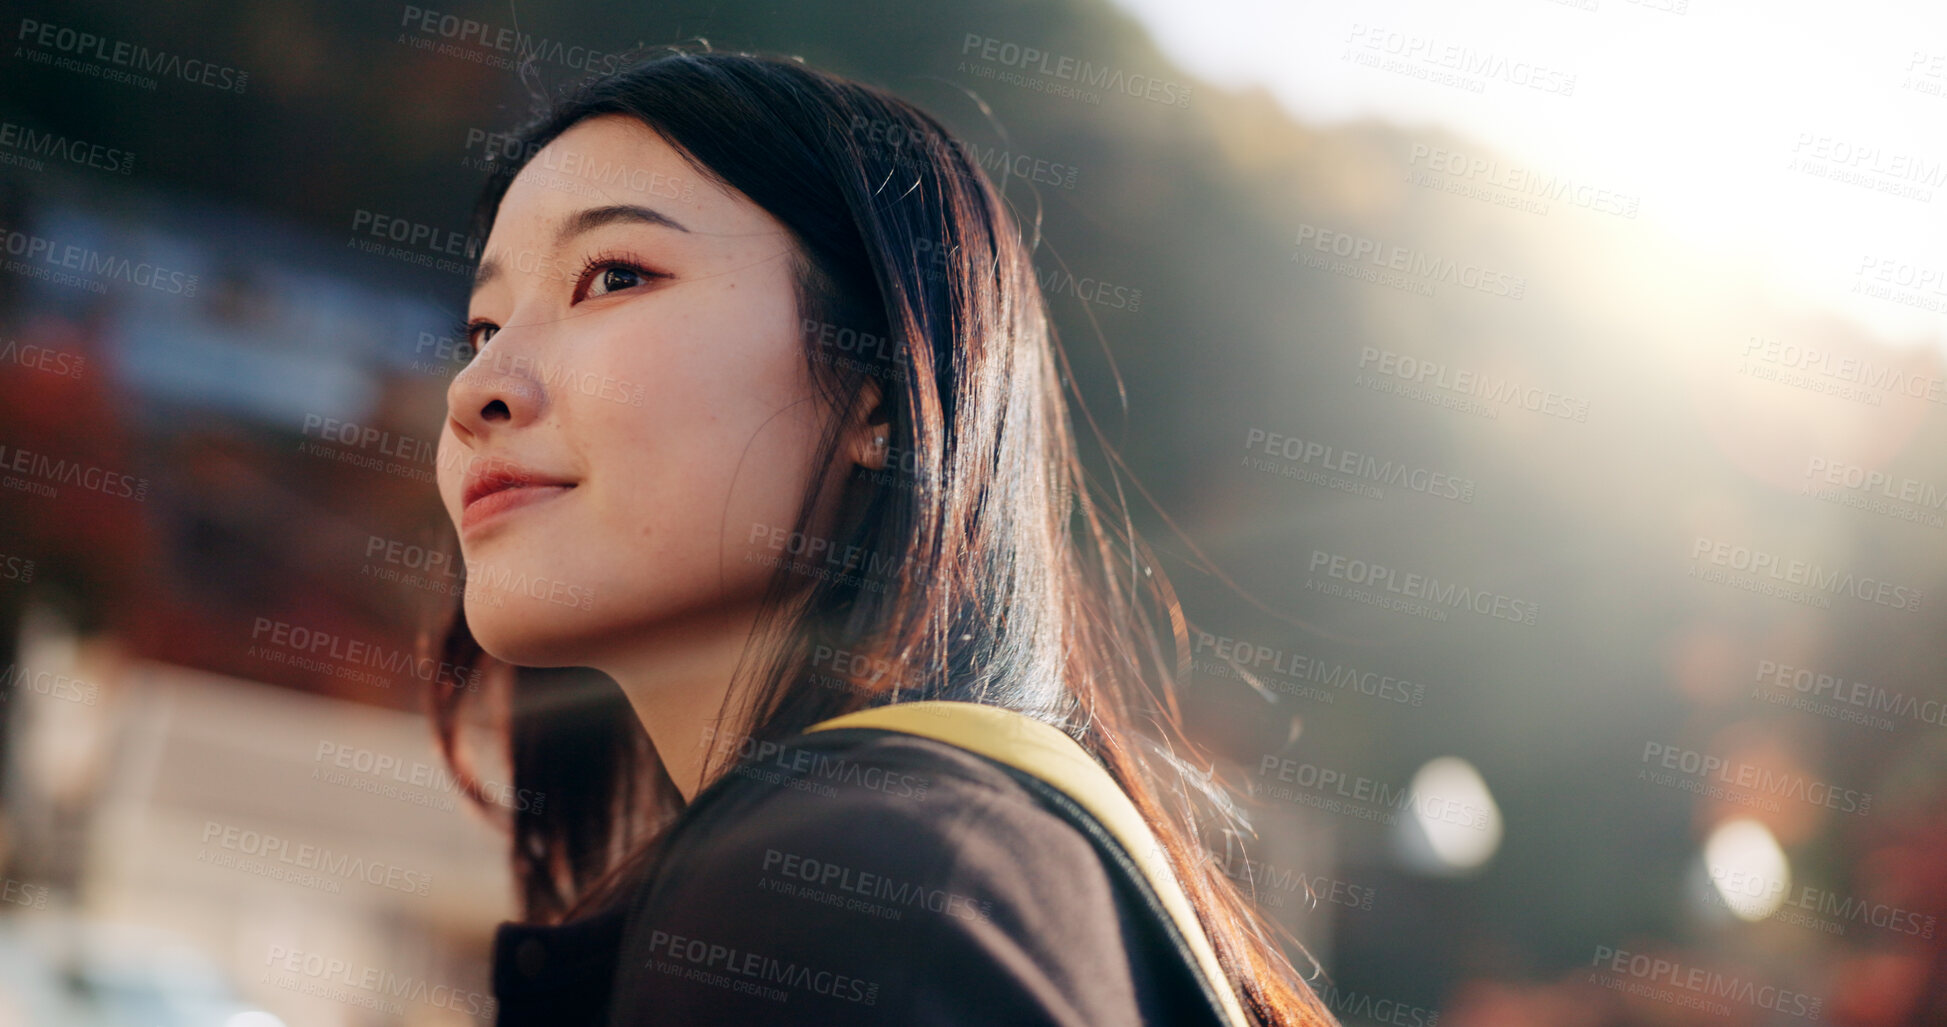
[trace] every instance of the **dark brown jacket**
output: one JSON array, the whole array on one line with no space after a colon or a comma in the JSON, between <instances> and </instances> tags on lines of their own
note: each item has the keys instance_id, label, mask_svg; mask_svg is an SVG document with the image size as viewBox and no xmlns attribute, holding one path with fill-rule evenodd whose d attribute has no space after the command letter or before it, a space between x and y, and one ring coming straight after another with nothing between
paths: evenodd
<instances>
[{"instance_id":1,"label":"dark brown jacket","mask_svg":"<svg viewBox=\"0 0 1947 1027\"><path fill-rule=\"evenodd\" d=\"M987 759L929 738L851 727L802 735L745 760L697 796L676 822L654 867L629 904L561 926L503 924L495 938L494 983L502 1025L809 1025L1199 1025L1220 1023L1205 992L1145 905L1154 901L1119 849L1094 823L1034 779Z\"/></svg>"}]
</instances>

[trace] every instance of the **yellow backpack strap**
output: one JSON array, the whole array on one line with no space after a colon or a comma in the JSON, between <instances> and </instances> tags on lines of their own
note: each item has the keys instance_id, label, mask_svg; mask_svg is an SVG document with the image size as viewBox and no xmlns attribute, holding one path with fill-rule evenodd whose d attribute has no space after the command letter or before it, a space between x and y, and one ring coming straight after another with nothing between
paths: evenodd
<instances>
[{"instance_id":1,"label":"yellow backpack strap","mask_svg":"<svg viewBox=\"0 0 1947 1027\"><path fill-rule=\"evenodd\" d=\"M1236 1027L1250 1024L1188 899L1142 815L1104 767L1087 750L1060 729L1013 710L972 702L925 700L869 708L831 718L807 728L808 732L846 728L874 728L918 735L959 747L1036 777L1072 799L1110 833L1142 872L1197 960L1207 984L1221 1002L1227 1020Z\"/></svg>"}]
</instances>

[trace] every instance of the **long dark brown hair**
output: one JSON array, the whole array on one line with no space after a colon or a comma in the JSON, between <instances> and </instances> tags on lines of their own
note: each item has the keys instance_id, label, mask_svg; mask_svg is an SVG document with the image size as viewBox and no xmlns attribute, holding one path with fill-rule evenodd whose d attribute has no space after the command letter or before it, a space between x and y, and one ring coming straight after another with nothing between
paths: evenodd
<instances>
[{"instance_id":1,"label":"long dark brown hair","mask_svg":"<svg viewBox=\"0 0 1947 1027\"><path fill-rule=\"evenodd\" d=\"M868 382L877 381L893 459L884 472L855 471L831 550L859 554L855 574L809 576L783 564L767 586L759 621L720 720L753 742L782 741L817 721L862 707L924 699L968 700L1017 710L1060 727L1100 759L1153 827L1239 995L1260 1025L1334 1023L1280 947L1283 928L1261 915L1211 857L1200 839L1241 827L1222 781L1196 768L1202 754L1183 734L1174 683L1188 671L1188 626L1171 586L1121 504L1098 501L1071 431L1060 352L1019 221L962 146L933 117L884 91L815 71L791 59L715 52L669 52L577 85L499 150L511 159L488 179L476 209L475 238L486 239L510 178L545 145L582 119L611 113L634 117L664 137L700 175L734 189L789 227L800 249L797 278L807 366L835 411L851 410ZM509 668L481 652L458 603L426 641L456 667L479 669L499 697L515 790L539 801L511 817L512 859L527 919L548 923L573 917L617 898L684 803L618 685L591 671ZM508 805L481 790L458 737L471 690L433 690L438 740L461 781L496 814ZM712 747L701 785L715 781L740 747ZM805 533L821 489L815 476L793 530ZM832 418L818 467L834 459L843 418ZM883 343L833 346L864 337Z\"/></svg>"}]
</instances>

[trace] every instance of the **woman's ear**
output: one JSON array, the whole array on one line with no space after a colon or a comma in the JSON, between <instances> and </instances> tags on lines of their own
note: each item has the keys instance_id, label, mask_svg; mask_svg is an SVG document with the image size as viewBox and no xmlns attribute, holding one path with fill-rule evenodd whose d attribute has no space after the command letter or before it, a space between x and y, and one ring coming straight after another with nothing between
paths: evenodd
<instances>
[{"instance_id":1,"label":"woman's ear","mask_svg":"<svg viewBox=\"0 0 1947 1027\"><path fill-rule=\"evenodd\" d=\"M862 385L847 418L844 443L841 451L858 464L872 470L883 470L887 465L891 447L889 410L885 409L883 391L876 380L867 378Z\"/></svg>"}]
</instances>

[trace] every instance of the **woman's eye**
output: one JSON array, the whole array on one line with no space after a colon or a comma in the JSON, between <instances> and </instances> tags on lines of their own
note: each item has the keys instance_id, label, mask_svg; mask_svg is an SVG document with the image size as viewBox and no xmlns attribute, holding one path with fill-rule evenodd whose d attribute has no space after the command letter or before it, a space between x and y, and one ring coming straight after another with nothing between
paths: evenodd
<instances>
[{"instance_id":1,"label":"woman's eye","mask_svg":"<svg viewBox=\"0 0 1947 1027\"><path fill-rule=\"evenodd\" d=\"M597 296L643 284L644 277L639 271L626 265L612 264L597 268L590 282L587 296Z\"/></svg>"},{"instance_id":2,"label":"woman's eye","mask_svg":"<svg viewBox=\"0 0 1947 1027\"><path fill-rule=\"evenodd\" d=\"M474 322L467 325L465 329L465 339L471 350L476 352L485 345L498 330L499 327L488 322Z\"/></svg>"},{"instance_id":3,"label":"woman's eye","mask_svg":"<svg viewBox=\"0 0 1947 1027\"><path fill-rule=\"evenodd\" d=\"M671 278L669 273L647 269L636 262L616 254L598 254L586 260L576 278L576 285L571 302L577 303L586 298L602 296Z\"/></svg>"}]
</instances>

